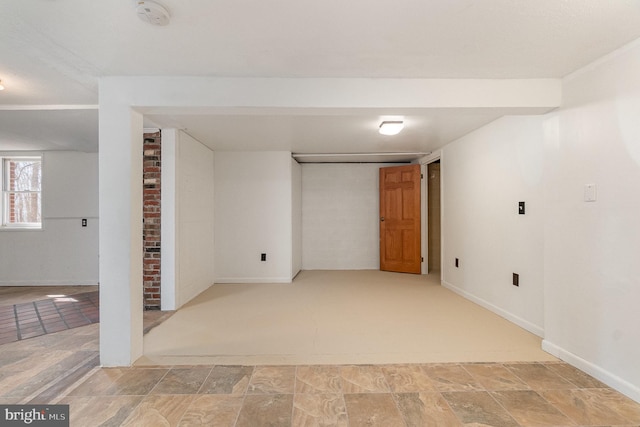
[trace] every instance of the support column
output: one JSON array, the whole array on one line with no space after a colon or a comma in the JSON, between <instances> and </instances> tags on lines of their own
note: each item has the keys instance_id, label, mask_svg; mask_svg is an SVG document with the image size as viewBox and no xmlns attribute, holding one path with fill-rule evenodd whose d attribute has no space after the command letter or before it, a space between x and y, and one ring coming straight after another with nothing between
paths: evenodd
<instances>
[{"instance_id":1,"label":"support column","mask_svg":"<svg viewBox=\"0 0 640 427\"><path fill-rule=\"evenodd\" d=\"M101 84L100 91L99 130L99 164L100 262L100 356L102 366L129 366L143 354L143 317L142 208L143 130L142 115L132 110L130 106L112 99L110 91Z\"/></svg>"}]
</instances>

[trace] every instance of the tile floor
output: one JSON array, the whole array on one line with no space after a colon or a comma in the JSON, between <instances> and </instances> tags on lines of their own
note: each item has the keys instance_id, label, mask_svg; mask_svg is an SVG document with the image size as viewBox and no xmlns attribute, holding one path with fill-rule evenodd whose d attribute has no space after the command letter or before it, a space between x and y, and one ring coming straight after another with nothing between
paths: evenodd
<instances>
[{"instance_id":1,"label":"tile floor","mask_svg":"<svg viewBox=\"0 0 640 427\"><path fill-rule=\"evenodd\" d=\"M0 403L69 404L72 426L385 426L454 426L473 425L498 426L640 426L640 405L607 387L584 373L562 362L526 363L463 363L386 365L238 366L203 365L120 368L100 368L98 354L98 325L94 324L0 346Z\"/></svg>"},{"instance_id":2,"label":"tile floor","mask_svg":"<svg viewBox=\"0 0 640 427\"><path fill-rule=\"evenodd\" d=\"M640 426L640 405L564 362L464 363L357 365L237 366L211 365L99 368L98 323L0 345L0 404L70 404L71 426L385 426Z\"/></svg>"},{"instance_id":3,"label":"tile floor","mask_svg":"<svg viewBox=\"0 0 640 427\"><path fill-rule=\"evenodd\" d=\"M70 295L61 294L57 296L30 302L25 302L0 306L0 344L21 340L99 322L99 291L94 291Z\"/></svg>"}]
</instances>

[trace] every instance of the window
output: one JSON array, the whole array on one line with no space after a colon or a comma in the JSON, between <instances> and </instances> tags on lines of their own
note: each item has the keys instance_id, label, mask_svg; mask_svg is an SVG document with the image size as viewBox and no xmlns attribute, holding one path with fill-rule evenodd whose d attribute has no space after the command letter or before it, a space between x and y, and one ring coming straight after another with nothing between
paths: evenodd
<instances>
[{"instance_id":1,"label":"window","mask_svg":"<svg viewBox=\"0 0 640 427\"><path fill-rule=\"evenodd\" d=\"M41 210L42 164L41 157L14 156L16 157L1 157L0 169L2 177L2 217L1 228L41 228L42 224Z\"/></svg>"}]
</instances>

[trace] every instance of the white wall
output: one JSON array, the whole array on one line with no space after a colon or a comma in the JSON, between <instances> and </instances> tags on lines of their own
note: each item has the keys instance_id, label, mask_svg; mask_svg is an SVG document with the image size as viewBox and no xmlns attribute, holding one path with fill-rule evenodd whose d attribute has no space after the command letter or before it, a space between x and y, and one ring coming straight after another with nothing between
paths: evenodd
<instances>
[{"instance_id":1,"label":"white wall","mask_svg":"<svg viewBox=\"0 0 640 427\"><path fill-rule=\"evenodd\" d=\"M445 244L443 252L443 284L511 320L530 331L542 336L544 327L543 314L543 220L544 216L543 197L543 124L546 118L542 116L503 117L502 118L448 145L443 149L442 172L444 191L442 200L444 212L442 221ZM520 275L520 287L512 286L512 272ZM518 201L525 201L525 215L518 215ZM459 257L459 268L455 267L454 259Z\"/></svg>"},{"instance_id":2,"label":"white wall","mask_svg":"<svg viewBox=\"0 0 640 427\"><path fill-rule=\"evenodd\" d=\"M292 171L291 154L287 152L215 152L215 205L214 209L215 227L215 264L216 282L222 283L265 282L290 282L292 277ZM260 260L261 253L267 253L266 263Z\"/></svg>"},{"instance_id":3,"label":"white wall","mask_svg":"<svg viewBox=\"0 0 640 427\"><path fill-rule=\"evenodd\" d=\"M214 155L213 151L182 131L166 129L162 133L163 161L163 181L162 196L163 216L162 220L163 228L162 288L163 294L162 303L163 309L177 309L189 301L214 283Z\"/></svg>"},{"instance_id":4,"label":"white wall","mask_svg":"<svg viewBox=\"0 0 640 427\"><path fill-rule=\"evenodd\" d=\"M558 114L555 129L551 127L546 145L545 240L544 274L545 284L545 335L544 348L598 377L640 402L640 312L638 308L640 299L640 117L640 41L635 43L566 78L563 83L563 105ZM584 184L597 184L597 202L583 202Z\"/></svg>"},{"instance_id":5,"label":"white wall","mask_svg":"<svg viewBox=\"0 0 640 427\"><path fill-rule=\"evenodd\" d=\"M98 284L98 153L86 153L66 151L43 152L43 179L42 198L43 230L0 231L0 285L51 285ZM81 227L81 218L87 218L87 227Z\"/></svg>"},{"instance_id":6,"label":"white wall","mask_svg":"<svg viewBox=\"0 0 640 427\"><path fill-rule=\"evenodd\" d=\"M302 167L292 157L291 161L292 181L292 253L292 263L291 278L295 277L300 271L302 268Z\"/></svg>"},{"instance_id":7,"label":"white wall","mask_svg":"<svg viewBox=\"0 0 640 427\"><path fill-rule=\"evenodd\" d=\"M390 165L380 164L302 164L303 194L302 198L303 222L303 270L321 269L379 269L379 168Z\"/></svg>"},{"instance_id":8,"label":"white wall","mask_svg":"<svg viewBox=\"0 0 640 427\"><path fill-rule=\"evenodd\" d=\"M514 107L545 111L560 104L560 83L555 79L498 80L470 79L319 79L128 76L101 77L99 84L99 139L100 261L101 306L100 343L101 364L108 366L128 366L142 354L142 258L134 255L142 253L141 235L142 231L142 189L139 183L142 176L142 151L143 113L149 107L158 113L187 107L192 113L202 107L204 112L212 108L322 108L326 111L344 112L344 108L408 108L419 109L442 108L503 108ZM251 261L250 273L265 273L257 277L266 277L271 274L291 274L291 254L276 253L287 258L284 269L274 263L257 266ZM232 259L223 266L237 272L240 260ZM291 250L290 218L285 245ZM256 244L248 249L254 258ZM288 184L286 191L290 200L292 190ZM291 206L287 206L287 216L291 216ZM235 220L230 217L226 223L235 224ZM272 238L264 244L274 243Z\"/></svg>"}]
</instances>

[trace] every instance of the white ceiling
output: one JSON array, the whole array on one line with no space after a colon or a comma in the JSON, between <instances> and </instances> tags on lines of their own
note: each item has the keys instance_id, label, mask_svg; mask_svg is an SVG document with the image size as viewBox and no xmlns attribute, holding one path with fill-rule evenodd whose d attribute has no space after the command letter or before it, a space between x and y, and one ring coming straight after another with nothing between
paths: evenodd
<instances>
[{"instance_id":1,"label":"white ceiling","mask_svg":"<svg viewBox=\"0 0 640 427\"><path fill-rule=\"evenodd\" d=\"M268 110L262 114L248 113L201 115L197 114L169 115L147 114L147 118L155 123L182 129L198 140L215 150L236 151L248 151L267 147L271 150L288 151L295 153L365 153L402 152L427 154L433 150L472 131L508 113L509 109L456 109L448 108L417 112L409 110L397 110L398 115L387 114L383 111L366 110L361 112L338 113L332 109L330 114L319 115L317 111L311 114L273 114ZM381 121L401 118L406 126L400 134L393 136L380 135L377 130ZM316 157L300 157L299 161L336 161L335 157L322 158ZM528 109L533 114L539 114L539 109ZM398 161L398 157L389 157L386 161ZM408 155L405 160L422 157ZM346 156L345 161L355 160Z\"/></svg>"},{"instance_id":2,"label":"white ceiling","mask_svg":"<svg viewBox=\"0 0 640 427\"><path fill-rule=\"evenodd\" d=\"M172 14L170 26L153 27L137 19L134 1L38 0L24 1L0 0L0 78L7 89L0 93L0 150L33 149L62 149L97 150L97 80L104 75L157 75L274 77L472 78L559 78L640 37L640 2L636 0L353 0L349 1L253 0L160 0ZM438 109L426 112L404 114L408 127L394 140L370 132L383 116L401 114L397 111L366 111L344 114L283 114L266 110L258 113L227 115L158 114L147 116L147 123L182 128L216 150L275 149L308 152L430 151L510 111L484 110Z\"/></svg>"}]
</instances>

